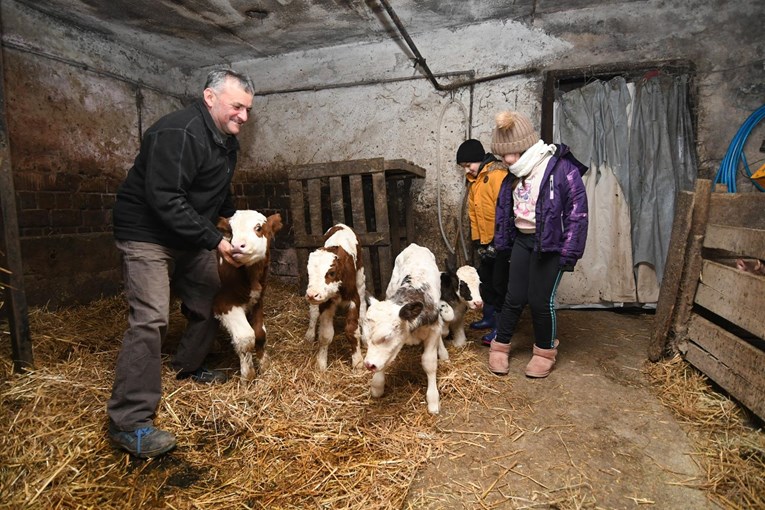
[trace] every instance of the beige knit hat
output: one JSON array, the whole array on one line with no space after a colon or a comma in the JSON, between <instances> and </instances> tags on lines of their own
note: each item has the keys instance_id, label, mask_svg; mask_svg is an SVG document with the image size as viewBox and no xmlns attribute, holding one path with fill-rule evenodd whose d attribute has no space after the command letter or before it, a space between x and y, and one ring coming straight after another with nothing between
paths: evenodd
<instances>
[{"instance_id":1,"label":"beige knit hat","mask_svg":"<svg viewBox=\"0 0 765 510\"><path fill-rule=\"evenodd\" d=\"M495 118L496 124L492 134L492 138L491 151L498 156L502 156L513 153L523 153L533 145L539 141L540 137L538 133L533 129L531 121L524 115L518 112L504 111L497 114Z\"/></svg>"}]
</instances>

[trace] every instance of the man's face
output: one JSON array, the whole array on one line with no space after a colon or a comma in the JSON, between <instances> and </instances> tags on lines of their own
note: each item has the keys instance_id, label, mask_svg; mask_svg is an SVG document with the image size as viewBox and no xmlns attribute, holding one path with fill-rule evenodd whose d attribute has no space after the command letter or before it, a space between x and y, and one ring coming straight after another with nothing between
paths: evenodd
<instances>
[{"instance_id":1,"label":"man's face","mask_svg":"<svg viewBox=\"0 0 765 510\"><path fill-rule=\"evenodd\" d=\"M227 78L222 87L218 91L208 88L204 90L204 99L216 127L223 133L227 135L238 135L241 125L248 120L253 100L253 96L242 88L237 80L232 78Z\"/></svg>"}]
</instances>

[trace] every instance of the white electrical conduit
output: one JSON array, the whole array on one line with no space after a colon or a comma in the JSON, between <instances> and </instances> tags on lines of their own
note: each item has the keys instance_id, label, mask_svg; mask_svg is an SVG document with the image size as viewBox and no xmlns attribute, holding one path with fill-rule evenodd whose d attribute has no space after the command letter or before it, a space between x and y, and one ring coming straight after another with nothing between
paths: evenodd
<instances>
[{"instance_id":1,"label":"white electrical conduit","mask_svg":"<svg viewBox=\"0 0 765 510\"><path fill-rule=\"evenodd\" d=\"M444 106L438 118L437 131L437 156L436 160L437 182L437 206L438 222L442 238L450 254L454 255L456 246L452 246L449 241L445 232L443 224L441 201L441 138L440 134L444 116L447 111L452 104L456 104L461 110L464 116L465 130L465 137L467 136L469 124L469 117L466 108L461 102L457 101L452 97L451 101ZM462 227L462 219L464 212L465 199L467 188L465 186L460 201L461 205L458 217L458 234L463 248L464 260L469 260Z\"/></svg>"}]
</instances>

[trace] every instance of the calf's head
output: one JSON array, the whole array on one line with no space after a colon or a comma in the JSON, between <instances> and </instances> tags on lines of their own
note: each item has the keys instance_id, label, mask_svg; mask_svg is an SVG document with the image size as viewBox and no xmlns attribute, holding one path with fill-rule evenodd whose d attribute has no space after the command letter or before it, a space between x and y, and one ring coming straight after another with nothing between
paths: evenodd
<instances>
[{"instance_id":1,"label":"calf's head","mask_svg":"<svg viewBox=\"0 0 765 510\"><path fill-rule=\"evenodd\" d=\"M480 309L484 306L480 293L480 278L475 268L469 265L462 266L458 270L456 267L456 260L450 256L446 261L446 271L441 272L441 300L454 305L460 301L465 302L470 309Z\"/></svg>"},{"instance_id":2,"label":"calf's head","mask_svg":"<svg viewBox=\"0 0 765 510\"><path fill-rule=\"evenodd\" d=\"M280 214L273 214L267 218L259 212L252 210L237 210L230 219L220 218L217 225L218 228L233 247L232 256L235 260L247 266L257 263L266 259L269 247L275 235L283 227Z\"/></svg>"},{"instance_id":3,"label":"calf's head","mask_svg":"<svg viewBox=\"0 0 765 510\"><path fill-rule=\"evenodd\" d=\"M483 303L480 292L480 278L475 268L469 265L465 265L456 270L456 274L459 282L458 293L461 300L467 303L469 309L482 309Z\"/></svg>"},{"instance_id":4,"label":"calf's head","mask_svg":"<svg viewBox=\"0 0 765 510\"><path fill-rule=\"evenodd\" d=\"M367 369L373 372L384 370L395 358L404 344L410 333L419 323L415 320L423 313L424 303L417 301L401 305L388 301L379 301L370 296L363 328L364 336L367 340L367 351L364 364Z\"/></svg>"},{"instance_id":5,"label":"calf's head","mask_svg":"<svg viewBox=\"0 0 765 510\"><path fill-rule=\"evenodd\" d=\"M314 251L309 255L307 268L308 280L305 297L308 302L312 304L320 304L337 295L340 290L343 275L339 266L340 261L336 249L334 252L327 249L321 248Z\"/></svg>"}]
</instances>

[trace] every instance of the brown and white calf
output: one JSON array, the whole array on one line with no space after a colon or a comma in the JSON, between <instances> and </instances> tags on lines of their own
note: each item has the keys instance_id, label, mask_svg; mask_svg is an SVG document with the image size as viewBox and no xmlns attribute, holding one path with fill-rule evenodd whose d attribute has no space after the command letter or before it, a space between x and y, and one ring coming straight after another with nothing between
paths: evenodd
<instances>
[{"instance_id":1,"label":"brown and white calf","mask_svg":"<svg viewBox=\"0 0 765 510\"><path fill-rule=\"evenodd\" d=\"M467 265L456 268L456 259L450 256L446 260L446 271L441 272L441 300L451 306L454 316L450 318L442 313L444 324L442 331L443 338L451 335L454 347L464 347L466 343L466 336L464 330L464 321L467 310L480 310L484 305L479 291L480 281L479 275L473 266Z\"/></svg>"},{"instance_id":2,"label":"brown and white calf","mask_svg":"<svg viewBox=\"0 0 765 510\"><path fill-rule=\"evenodd\" d=\"M448 360L448 354L443 345L441 334L442 322L440 308L443 303L440 299L440 273L433 254L429 249L411 243L396 258L385 300L381 302L371 297L363 327L368 346L364 366L373 373L371 383L371 395L378 398L384 393L385 373L404 345L423 345L422 365L427 377L426 401L430 413L439 414L440 406L436 377L438 359Z\"/></svg>"},{"instance_id":3,"label":"brown and white calf","mask_svg":"<svg viewBox=\"0 0 765 510\"><path fill-rule=\"evenodd\" d=\"M343 224L337 224L325 233L323 246L309 254L307 269L308 281L305 297L309 304L309 325L305 335L306 340L313 342L316 336L317 320L319 333L316 363L318 369L326 371L328 348L334 337L334 326L333 322L338 306L347 306L344 333L353 350L352 363L353 368L363 368L362 361L360 321L364 320L366 310L365 295L365 274L357 236L351 228Z\"/></svg>"},{"instance_id":4,"label":"brown and white calf","mask_svg":"<svg viewBox=\"0 0 765 510\"><path fill-rule=\"evenodd\" d=\"M283 227L280 214L273 214L267 218L259 212L252 210L239 210L230 219L220 218L218 228L233 247L232 257L242 266L236 268L220 257L218 266L221 283L221 287L214 300L213 307L214 314L229 334L234 348L240 359L241 377L246 380L252 380L256 374L256 367L265 368L268 360L265 352L266 338L266 330L263 320L263 300L265 292L270 260L270 248L275 235Z\"/></svg>"}]
</instances>

